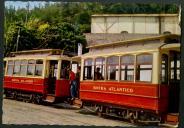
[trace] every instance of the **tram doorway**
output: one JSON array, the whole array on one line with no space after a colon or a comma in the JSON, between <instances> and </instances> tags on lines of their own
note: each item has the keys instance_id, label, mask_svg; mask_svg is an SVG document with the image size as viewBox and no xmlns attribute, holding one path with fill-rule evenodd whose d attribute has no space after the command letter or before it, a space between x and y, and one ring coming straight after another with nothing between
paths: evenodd
<instances>
[{"instance_id":1,"label":"tram doorway","mask_svg":"<svg viewBox=\"0 0 184 128\"><path fill-rule=\"evenodd\" d=\"M48 83L48 94L55 94L56 82L57 73L58 69L58 61L56 60L50 60L49 72Z\"/></svg>"},{"instance_id":2,"label":"tram doorway","mask_svg":"<svg viewBox=\"0 0 184 128\"><path fill-rule=\"evenodd\" d=\"M170 63L169 61L170 69L169 90L169 108L168 108L170 113L178 113L179 111L179 96L180 88L179 90L180 80L180 53L176 51L170 51L170 59L169 57Z\"/></svg>"}]
</instances>

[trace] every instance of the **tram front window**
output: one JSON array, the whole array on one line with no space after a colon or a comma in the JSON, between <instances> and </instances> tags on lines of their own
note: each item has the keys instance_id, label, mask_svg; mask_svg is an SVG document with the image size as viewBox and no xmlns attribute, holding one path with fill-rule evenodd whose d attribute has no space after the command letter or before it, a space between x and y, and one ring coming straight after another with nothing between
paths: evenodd
<instances>
[{"instance_id":1,"label":"tram front window","mask_svg":"<svg viewBox=\"0 0 184 128\"><path fill-rule=\"evenodd\" d=\"M140 81L151 82L152 78L152 55L150 54L141 54L143 55L138 55L137 58L137 78L136 80Z\"/></svg>"},{"instance_id":2,"label":"tram front window","mask_svg":"<svg viewBox=\"0 0 184 128\"><path fill-rule=\"evenodd\" d=\"M119 57L117 56L114 56L107 58L107 80L118 80L119 78L119 70L118 72L119 68Z\"/></svg>"}]
</instances>

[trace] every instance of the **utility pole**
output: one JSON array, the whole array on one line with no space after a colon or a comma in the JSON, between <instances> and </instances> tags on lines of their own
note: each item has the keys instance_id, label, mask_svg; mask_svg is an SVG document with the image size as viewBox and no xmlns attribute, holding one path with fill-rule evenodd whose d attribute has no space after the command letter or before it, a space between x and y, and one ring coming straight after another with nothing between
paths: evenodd
<instances>
[{"instance_id":1,"label":"utility pole","mask_svg":"<svg viewBox=\"0 0 184 128\"><path fill-rule=\"evenodd\" d=\"M29 8L30 6L29 1L26 7L27 11L26 14L26 18L25 23L27 23L28 19Z\"/></svg>"},{"instance_id":2,"label":"utility pole","mask_svg":"<svg viewBox=\"0 0 184 128\"><path fill-rule=\"evenodd\" d=\"M18 32L16 45L16 53L18 50L19 41L20 35L20 28L19 26Z\"/></svg>"}]
</instances>

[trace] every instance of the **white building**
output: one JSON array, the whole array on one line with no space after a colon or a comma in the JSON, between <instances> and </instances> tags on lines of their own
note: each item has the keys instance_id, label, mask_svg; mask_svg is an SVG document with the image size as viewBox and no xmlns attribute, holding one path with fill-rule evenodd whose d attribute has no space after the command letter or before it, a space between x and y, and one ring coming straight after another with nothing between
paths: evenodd
<instances>
[{"instance_id":1,"label":"white building","mask_svg":"<svg viewBox=\"0 0 184 128\"><path fill-rule=\"evenodd\" d=\"M177 14L95 14L97 15L92 15L91 24L91 33L121 33L148 34L161 34L170 32L172 34L180 34L179 17L179 15Z\"/></svg>"}]
</instances>

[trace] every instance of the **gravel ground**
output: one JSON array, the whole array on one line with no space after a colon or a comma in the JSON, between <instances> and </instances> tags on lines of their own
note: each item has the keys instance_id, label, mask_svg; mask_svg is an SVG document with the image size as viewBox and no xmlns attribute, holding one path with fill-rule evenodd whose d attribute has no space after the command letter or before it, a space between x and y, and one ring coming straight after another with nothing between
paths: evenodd
<instances>
[{"instance_id":1,"label":"gravel ground","mask_svg":"<svg viewBox=\"0 0 184 128\"><path fill-rule=\"evenodd\" d=\"M80 125L87 126L125 126L129 127L134 125L115 119L110 119L99 117L96 115L94 115L89 112L84 112L84 110L81 110L75 107L68 105L64 103L60 104L58 104L55 106L50 106L38 105L30 103L26 103L24 102L7 99L3 99L3 124L29 124L50 125L73 125L82 126Z\"/></svg>"}]
</instances>

